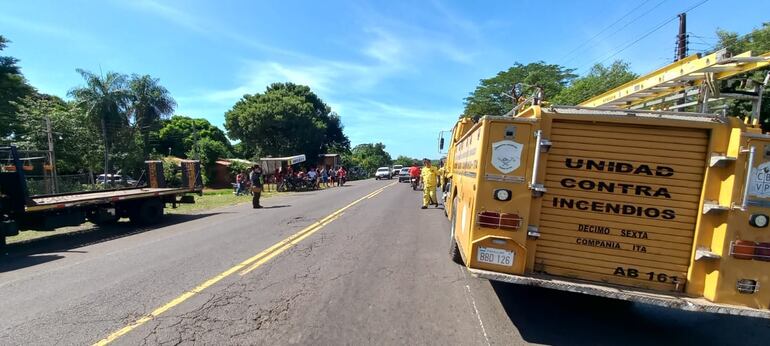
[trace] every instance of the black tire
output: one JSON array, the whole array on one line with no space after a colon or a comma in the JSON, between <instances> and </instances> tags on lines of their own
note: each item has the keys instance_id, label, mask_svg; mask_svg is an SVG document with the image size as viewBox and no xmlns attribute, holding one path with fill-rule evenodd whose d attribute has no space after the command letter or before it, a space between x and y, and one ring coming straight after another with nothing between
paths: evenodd
<instances>
[{"instance_id":1,"label":"black tire","mask_svg":"<svg viewBox=\"0 0 770 346\"><path fill-rule=\"evenodd\" d=\"M129 217L132 223L140 225L149 225L157 223L162 219L164 208L163 202L159 199L148 199L136 206L132 211Z\"/></svg>"},{"instance_id":2,"label":"black tire","mask_svg":"<svg viewBox=\"0 0 770 346\"><path fill-rule=\"evenodd\" d=\"M457 197L453 198L452 211L450 234L450 243L449 254L452 261L463 266L464 264L461 253L459 247L455 238L455 234L457 213Z\"/></svg>"},{"instance_id":3,"label":"black tire","mask_svg":"<svg viewBox=\"0 0 770 346\"><path fill-rule=\"evenodd\" d=\"M89 213L86 217L88 221L98 226L107 226L117 224L120 218L120 217L116 215L113 217L109 217L109 218L95 214Z\"/></svg>"}]
</instances>

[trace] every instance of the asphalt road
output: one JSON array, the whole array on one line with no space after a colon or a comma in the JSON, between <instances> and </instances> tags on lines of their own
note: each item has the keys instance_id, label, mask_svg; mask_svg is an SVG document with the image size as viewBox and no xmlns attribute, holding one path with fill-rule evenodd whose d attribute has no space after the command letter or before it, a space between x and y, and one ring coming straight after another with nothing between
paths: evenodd
<instances>
[{"instance_id":1,"label":"asphalt road","mask_svg":"<svg viewBox=\"0 0 770 346\"><path fill-rule=\"evenodd\" d=\"M0 345L89 345L109 337L115 345L160 344L309 344L316 345L409 344L496 345L528 344L587 345L711 344L762 345L770 341L770 322L765 320L684 312L542 289L528 288L474 278L448 259L448 223L441 209L419 210L420 192L413 192L407 184L372 180L353 182L342 188L274 197L263 201L268 208L256 211L245 205L223 208L191 216L173 216L157 228L136 230L127 225L110 229L13 245L0 267Z\"/></svg>"}]
</instances>

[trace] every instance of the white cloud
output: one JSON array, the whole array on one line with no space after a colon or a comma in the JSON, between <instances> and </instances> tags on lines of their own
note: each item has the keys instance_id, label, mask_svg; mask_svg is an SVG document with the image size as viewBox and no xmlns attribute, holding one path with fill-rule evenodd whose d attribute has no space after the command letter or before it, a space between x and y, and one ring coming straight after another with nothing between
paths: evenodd
<instances>
[{"instance_id":1,"label":"white cloud","mask_svg":"<svg viewBox=\"0 0 770 346\"><path fill-rule=\"evenodd\" d=\"M377 60L385 64L397 66L401 64L405 54L404 42L403 42L390 33L381 28L369 28L364 31L372 34L376 37L370 40L371 43L364 47L363 52L364 54Z\"/></svg>"},{"instance_id":2,"label":"white cloud","mask_svg":"<svg viewBox=\"0 0 770 346\"><path fill-rule=\"evenodd\" d=\"M366 91L376 86L380 81L385 71L378 70L377 66L373 66L335 61L318 60L311 64L289 64L276 61L247 61L238 74L237 86L229 89L219 90L206 90L194 98L201 98L213 102L231 103L245 94L251 94L263 91L269 84L277 82L289 82L310 86L315 92L325 96L332 96L340 92L353 90Z\"/></svg>"},{"instance_id":3,"label":"white cloud","mask_svg":"<svg viewBox=\"0 0 770 346\"><path fill-rule=\"evenodd\" d=\"M466 35L474 39L479 40L482 38L481 30L477 24L472 21L467 19L456 13L439 0L433 0L431 3L443 17L443 21L450 27L459 29Z\"/></svg>"},{"instance_id":4,"label":"white cloud","mask_svg":"<svg viewBox=\"0 0 770 346\"><path fill-rule=\"evenodd\" d=\"M364 32L374 36L366 38L367 43L362 50L363 54L394 68L409 68L414 64L436 59L447 59L457 63L471 64L476 54L465 49L460 48L449 38L442 34L427 32L415 28L389 29L381 26L365 27Z\"/></svg>"},{"instance_id":5,"label":"white cloud","mask_svg":"<svg viewBox=\"0 0 770 346\"><path fill-rule=\"evenodd\" d=\"M151 0L137 0L123 3L124 2L119 2L146 12L155 14L183 27L203 34L208 34L211 32L207 28L209 25L197 17L186 12L159 2Z\"/></svg>"},{"instance_id":6,"label":"white cloud","mask_svg":"<svg viewBox=\"0 0 770 346\"><path fill-rule=\"evenodd\" d=\"M52 25L36 21L29 21L16 18L0 14L0 23L27 31L46 36L54 37L71 41L85 43L96 44L96 40L91 36L84 33L67 28Z\"/></svg>"},{"instance_id":7,"label":"white cloud","mask_svg":"<svg viewBox=\"0 0 770 346\"><path fill-rule=\"evenodd\" d=\"M365 98L340 100L335 102L342 105L341 116L352 145L375 142L381 142L386 145L388 151L392 156L405 155L413 157L436 157L437 139L439 131L446 130L452 126L462 110L449 108L431 108L399 105Z\"/></svg>"},{"instance_id":8,"label":"white cloud","mask_svg":"<svg viewBox=\"0 0 770 346\"><path fill-rule=\"evenodd\" d=\"M260 41L227 28L225 25L191 13L182 10L154 0L139 0L126 2L120 1L115 4L137 9L144 12L158 16L178 26L185 28L210 39L218 39L224 37L237 43L267 52L300 58L307 57L306 55L266 44Z\"/></svg>"},{"instance_id":9,"label":"white cloud","mask_svg":"<svg viewBox=\"0 0 770 346\"><path fill-rule=\"evenodd\" d=\"M406 78L413 79L421 73L421 66L443 60L472 66L477 53L462 41L470 38L472 42L479 33L475 25L443 7L439 8L440 20L450 22L437 29L411 25L392 18L384 18L375 13L363 16L362 30L345 37L342 44L351 48L342 51L344 58L329 59L304 52L296 52L265 45L253 37L247 37L218 23L151 0L144 0L134 7L160 16L171 23L208 37L224 38L238 44L259 49L267 53L256 59L243 59L229 87L197 91L193 94L177 98L180 104L199 109L223 108L221 114L245 94L263 92L268 85L275 82L291 82L309 86L341 116L346 131L353 144L384 141L393 155L431 156L431 152L423 152L435 147L435 134L453 124L462 109L439 109L400 104L398 100L384 100L381 88L399 89L384 82L398 76L400 84Z\"/></svg>"}]
</instances>

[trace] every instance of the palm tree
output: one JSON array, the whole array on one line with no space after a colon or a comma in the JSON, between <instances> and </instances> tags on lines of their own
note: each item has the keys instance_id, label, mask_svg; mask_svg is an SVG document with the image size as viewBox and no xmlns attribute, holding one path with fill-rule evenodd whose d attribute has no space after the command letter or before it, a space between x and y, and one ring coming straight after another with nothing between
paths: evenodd
<instances>
[{"instance_id":1,"label":"palm tree","mask_svg":"<svg viewBox=\"0 0 770 346\"><path fill-rule=\"evenodd\" d=\"M104 166L105 184L110 170L109 162L110 140L116 131L124 127L128 126L127 107L131 98L131 93L126 87L126 76L115 72L109 72L105 75L98 75L82 69L75 70L85 79L86 85L72 89L68 94L75 99L77 105L85 110L86 114L97 126L101 126L105 148L104 157L105 162Z\"/></svg>"},{"instance_id":2,"label":"palm tree","mask_svg":"<svg viewBox=\"0 0 770 346\"><path fill-rule=\"evenodd\" d=\"M130 114L143 137L144 147L144 156L148 154L148 146L149 134L159 123L161 119L166 117L173 113L176 103L166 88L159 84L159 80L148 75L139 76L134 74L129 83L131 94Z\"/></svg>"}]
</instances>

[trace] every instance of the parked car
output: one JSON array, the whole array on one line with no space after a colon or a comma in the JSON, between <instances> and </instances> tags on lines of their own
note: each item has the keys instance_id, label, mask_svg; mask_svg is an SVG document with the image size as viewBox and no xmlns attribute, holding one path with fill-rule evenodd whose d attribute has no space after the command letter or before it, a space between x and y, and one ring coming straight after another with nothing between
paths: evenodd
<instances>
[{"instance_id":1,"label":"parked car","mask_svg":"<svg viewBox=\"0 0 770 346\"><path fill-rule=\"evenodd\" d=\"M408 167L403 167L405 168L401 168L401 169L398 176L398 181L401 182L410 182L410 177L409 172L410 168Z\"/></svg>"},{"instance_id":2,"label":"parked car","mask_svg":"<svg viewBox=\"0 0 770 346\"><path fill-rule=\"evenodd\" d=\"M392 171L391 175L395 177L396 176L398 176L400 172L403 167L403 165L393 165L392 170Z\"/></svg>"},{"instance_id":3,"label":"parked car","mask_svg":"<svg viewBox=\"0 0 770 346\"><path fill-rule=\"evenodd\" d=\"M391 168L387 167L379 167L375 174L375 178L376 180L385 179L391 179L392 177Z\"/></svg>"},{"instance_id":4,"label":"parked car","mask_svg":"<svg viewBox=\"0 0 770 346\"><path fill-rule=\"evenodd\" d=\"M117 174L108 174L106 179L104 174L99 174L96 178L96 184L102 185L105 184L105 180L109 183L115 185L121 185L132 186L136 185L137 181L129 176L124 176Z\"/></svg>"}]
</instances>

